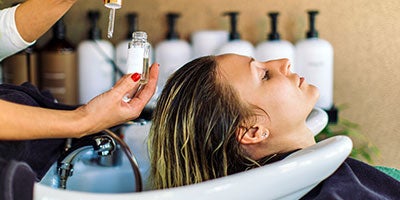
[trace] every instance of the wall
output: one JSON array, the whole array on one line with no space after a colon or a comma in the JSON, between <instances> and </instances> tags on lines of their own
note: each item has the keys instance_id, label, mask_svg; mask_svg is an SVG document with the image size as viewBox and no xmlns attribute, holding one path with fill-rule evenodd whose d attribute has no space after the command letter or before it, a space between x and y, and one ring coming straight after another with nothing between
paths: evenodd
<instances>
[{"instance_id":1,"label":"wall","mask_svg":"<svg viewBox=\"0 0 400 200\"><path fill-rule=\"evenodd\" d=\"M266 35L269 30L269 20L265 14L270 11L277 11L281 12L279 19L279 30L283 39L295 42L303 38L308 25L306 11L310 9L318 9L320 13L317 18L316 24L321 37L331 42L335 50L334 65L335 80L334 91L334 100L337 105L345 105L349 107L340 113L340 117L347 119L360 124L362 133L366 135L374 145L380 149L381 155L374 164L400 168L400 119L400 106L400 60L397 55L400 50L400 13L397 9L400 5L400 1L396 0L374 1L356 0L346 1L324 0L218 0L203 0L199 1L181 0L125 0L123 8L117 11L115 36L111 41L115 44L123 39L126 34L126 24L125 13L133 11L139 13L139 28L148 32L151 43L156 44L164 38L166 32L165 13L172 11L182 13L182 17L178 21L178 29L184 39L188 39L193 31L204 29L228 29L229 25L228 18L220 15L226 11L240 11L239 22L239 29L244 39L249 40L255 44L265 39ZM88 30L86 16L87 9L99 9L102 13L100 24L105 36L107 23L108 10L104 8L100 0L79 0L65 17L69 39L76 44L86 38ZM47 34L38 41L39 45L47 41L51 34ZM1 8L17 1L4 0Z\"/></svg>"}]
</instances>

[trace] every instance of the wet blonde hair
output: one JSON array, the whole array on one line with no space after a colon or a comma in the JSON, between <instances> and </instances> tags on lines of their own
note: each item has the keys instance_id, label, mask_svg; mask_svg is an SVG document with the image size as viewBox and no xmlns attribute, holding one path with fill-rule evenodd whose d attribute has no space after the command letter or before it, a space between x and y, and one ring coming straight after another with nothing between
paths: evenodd
<instances>
[{"instance_id":1,"label":"wet blonde hair","mask_svg":"<svg viewBox=\"0 0 400 200\"><path fill-rule=\"evenodd\" d=\"M246 155L241 148L236 138L236 131L239 126L251 113L249 108L239 100L233 89L227 84L222 83L217 67L217 63L214 56L208 56L193 60L175 72L166 83L153 114L152 125L149 136L148 143L151 166L149 181L149 188L160 189L174 187L196 183L232 174L244 170L255 162Z\"/></svg>"}]
</instances>

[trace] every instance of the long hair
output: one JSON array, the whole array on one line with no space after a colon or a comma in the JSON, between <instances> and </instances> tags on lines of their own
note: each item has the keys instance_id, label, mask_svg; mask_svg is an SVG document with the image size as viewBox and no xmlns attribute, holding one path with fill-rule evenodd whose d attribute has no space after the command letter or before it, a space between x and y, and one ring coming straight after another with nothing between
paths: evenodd
<instances>
[{"instance_id":1,"label":"long hair","mask_svg":"<svg viewBox=\"0 0 400 200\"><path fill-rule=\"evenodd\" d=\"M236 137L236 131L240 124L249 116L250 112L246 105L240 102L238 96L228 84L223 84L218 73L217 64L214 56L206 56L194 60L188 63L175 72L168 80L158 100L153 116L152 125L149 136L148 143L151 166L149 184L152 189L160 189L174 187L196 183L224 176L244 170L256 161L249 159L240 147Z\"/></svg>"}]
</instances>

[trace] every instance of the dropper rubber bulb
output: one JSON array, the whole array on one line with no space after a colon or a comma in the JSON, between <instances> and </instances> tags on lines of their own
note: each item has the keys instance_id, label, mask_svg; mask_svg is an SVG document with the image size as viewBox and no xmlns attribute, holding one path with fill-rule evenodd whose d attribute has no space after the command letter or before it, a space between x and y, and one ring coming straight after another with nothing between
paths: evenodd
<instances>
[{"instance_id":1,"label":"dropper rubber bulb","mask_svg":"<svg viewBox=\"0 0 400 200\"><path fill-rule=\"evenodd\" d=\"M230 18L230 23L231 29L229 37L229 40L233 40L240 39L241 37L237 30L237 20L239 12L226 12L222 15L227 16L231 17Z\"/></svg>"},{"instance_id":2,"label":"dropper rubber bulb","mask_svg":"<svg viewBox=\"0 0 400 200\"><path fill-rule=\"evenodd\" d=\"M315 10L310 10L312 11L308 11L309 17L309 24L310 28L308 32L306 33L306 37L309 38L318 38L318 32L315 27L315 17L319 12Z\"/></svg>"},{"instance_id":3,"label":"dropper rubber bulb","mask_svg":"<svg viewBox=\"0 0 400 200\"><path fill-rule=\"evenodd\" d=\"M268 13L268 14L271 20L271 31L268 35L268 40L272 41L273 40L280 40L280 35L277 30L277 18L279 14L278 12L272 12Z\"/></svg>"},{"instance_id":4,"label":"dropper rubber bulb","mask_svg":"<svg viewBox=\"0 0 400 200\"><path fill-rule=\"evenodd\" d=\"M175 30L176 21L180 16L180 14L178 13L169 13L168 12L167 17L168 30L166 38L169 40L175 39L179 39L179 35Z\"/></svg>"}]
</instances>

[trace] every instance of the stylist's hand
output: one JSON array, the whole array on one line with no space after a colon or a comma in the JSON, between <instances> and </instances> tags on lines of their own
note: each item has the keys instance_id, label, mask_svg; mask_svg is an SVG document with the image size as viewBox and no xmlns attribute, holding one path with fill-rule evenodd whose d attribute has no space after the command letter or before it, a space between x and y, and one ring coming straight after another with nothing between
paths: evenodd
<instances>
[{"instance_id":1,"label":"stylist's hand","mask_svg":"<svg viewBox=\"0 0 400 200\"><path fill-rule=\"evenodd\" d=\"M114 86L112 89L96 97L86 104L78 108L77 110L83 113L86 122L88 126L86 131L82 136L92 133L95 133L107 128L120 124L138 117L155 92L157 83L159 68L159 64L154 63L150 69L150 77L148 82L129 102L125 102L121 99L127 94L132 94L139 88L139 79L138 74L131 74L123 76Z\"/></svg>"}]
</instances>

